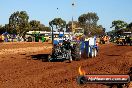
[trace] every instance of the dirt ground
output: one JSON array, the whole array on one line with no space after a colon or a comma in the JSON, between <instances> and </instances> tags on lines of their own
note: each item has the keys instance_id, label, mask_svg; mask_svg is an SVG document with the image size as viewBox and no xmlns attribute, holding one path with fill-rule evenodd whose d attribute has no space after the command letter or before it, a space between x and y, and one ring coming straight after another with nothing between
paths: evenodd
<instances>
[{"instance_id":1,"label":"dirt ground","mask_svg":"<svg viewBox=\"0 0 132 88\"><path fill-rule=\"evenodd\" d=\"M130 67L132 67L132 46L119 46L112 44L110 44L100 45L99 50L98 56L95 58L87 58L83 59L80 61L74 61L71 63L67 63L67 61L61 62L43 62L42 63L41 58L46 58L45 54L49 53L52 47L51 44L43 43L0 43L0 88L107 88L109 87L103 84L94 84L78 85L76 81L77 76L79 76L78 68L81 66L85 70L87 74L127 74L129 70Z\"/></svg>"}]
</instances>

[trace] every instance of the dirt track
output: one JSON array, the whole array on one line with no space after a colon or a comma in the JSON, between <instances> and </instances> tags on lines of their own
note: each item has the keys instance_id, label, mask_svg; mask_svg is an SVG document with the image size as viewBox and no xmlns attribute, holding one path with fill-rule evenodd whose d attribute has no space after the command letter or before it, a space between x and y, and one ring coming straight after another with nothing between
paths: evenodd
<instances>
[{"instance_id":1,"label":"dirt track","mask_svg":"<svg viewBox=\"0 0 132 88\"><path fill-rule=\"evenodd\" d=\"M67 63L67 61L63 62L43 62L40 60L32 60L35 59L40 59L46 57L41 54L48 53L51 48L52 47L48 44L40 43L19 43L5 44L5 43L0 45L0 88L109 88L105 85L101 84L93 84L81 85L81 86L76 83L76 78L79 74L78 69L80 65L85 70L87 74L126 74L128 71L131 66L132 68L132 46L117 46L113 44L111 44L101 45L100 48L98 56L96 58L92 58L84 59L80 61L74 61L71 63Z\"/></svg>"}]
</instances>

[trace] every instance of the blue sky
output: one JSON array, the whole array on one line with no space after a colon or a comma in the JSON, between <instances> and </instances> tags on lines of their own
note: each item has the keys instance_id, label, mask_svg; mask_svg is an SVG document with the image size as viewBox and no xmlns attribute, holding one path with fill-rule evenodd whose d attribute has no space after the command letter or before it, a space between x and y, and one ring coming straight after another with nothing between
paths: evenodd
<instances>
[{"instance_id":1,"label":"blue sky","mask_svg":"<svg viewBox=\"0 0 132 88\"><path fill-rule=\"evenodd\" d=\"M29 21L32 20L38 20L40 21L47 26L48 26L49 21L50 21L56 17L60 17L68 22L69 21L70 21L73 15L75 21L77 18L82 14L89 12L96 12L99 17L99 19L98 24L101 25L106 28L107 31L112 30L110 27L113 20L117 20L119 19L124 21L128 23L132 22L132 0L4 0L0 0L0 24L3 24L1 25L7 24L10 16L13 12L20 11L26 11L28 14L30 18L29 17ZM75 7L73 8L71 4L72 4L73 1L75 2ZM58 11L57 9L58 7Z\"/></svg>"}]
</instances>

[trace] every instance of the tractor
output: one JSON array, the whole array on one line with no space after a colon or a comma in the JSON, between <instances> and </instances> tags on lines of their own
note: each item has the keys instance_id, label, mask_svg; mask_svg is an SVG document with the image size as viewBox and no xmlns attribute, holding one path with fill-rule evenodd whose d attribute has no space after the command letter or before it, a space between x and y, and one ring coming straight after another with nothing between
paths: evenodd
<instances>
[{"instance_id":1,"label":"tractor","mask_svg":"<svg viewBox=\"0 0 132 88\"><path fill-rule=\"evenodd\" d=\"M130 32L124 32L116 39L116 43L119 45L130 45L131 47L132 43L132 33Z\"/></svg>"},{"instance_id":2,"label":"tractor","mask_svg":"<svg viewBox=\"0 0 132 88\"><path fill-rule=\"evenodd\" d=\"M66 33L63 33L58 35L58 39L55 39L54 41L54 35L53 38L53 46L52 53L48 55L48 61L56 60L60 60L64 61L65 60L69 60L70 63L73 60L79 60L83 57L82 56L86 55L84 56L88 57L96 57L97 55L98 50L98 46L96 44L96 39L95 35L94 37L86 38L82 38L85 36L80 37L80 40L70 40L71 36L72 37L70 33L69 38L70 39L66 39L65 34ZM68 46L69 48L67 49L66 47ZM65 43L66 41L66 45Z\"/></svg>"},{"instance_id":3,"label":"tractor","mask_svg":"<svg viewBox=\"0 0 132 88\"><path fill-rule=\"evenodd\" d=\"M48 61L53 61L53 60L62 60L63 62L64 60L69 60L70 63L72 61L72 56L71 56L71 46L67 44L68 45L64 44L65 42L63 42L63 44L62 43L57 43L57 42L56 43L54 42L54 46L53 45L52 54L48 56ZM70 47L68 49L66 47ZM66 41L67 42L67 41Z\"/></svg>"},{"instance_id":4,"label":"tractor","mask_svg":"<svg viewBox=\"0 0 132 88\"><path fill-rule=\"evenodd\" d=\"M71 62L72 60L71 49L72 47L69 40L66 41L66 37L62 34L60 34L58 35L58 39L56 38L57 39L53 41L53 45L52 54L48 55L48 61L59 60L63 60L61 61L68 60Z\"/></svg>"}]
</instances>

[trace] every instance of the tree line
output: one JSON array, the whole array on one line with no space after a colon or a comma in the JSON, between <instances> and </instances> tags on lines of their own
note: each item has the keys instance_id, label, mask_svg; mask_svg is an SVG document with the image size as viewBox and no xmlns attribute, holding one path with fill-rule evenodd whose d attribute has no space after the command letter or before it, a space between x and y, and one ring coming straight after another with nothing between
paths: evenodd
<instances>
[{"instance_id":1,"label":"tree line","mask_svg":"<svg viewBox=\"0 0 132 88\"><path fill-rule=\"evenodd\" d=\"M115 20L112 22L112 26L109 28L113 28L113 30L108 32L109 35L114 37L115 36L119 37L123 32L132 32L132 22L130 23L124 22L126 21L119 20Z\"/></svg>"},{"instance_id":2,"label":"tree line","mask_svg":"<svg viewBox=\"0 0 132 88\"><path fill-rule=\"evenodd\" d=\"M21 36L25 35L27 33L25 32L32 31L51 31L51 27L52 27L56 29L58 30L56 31L63 31L65 30L63 29L67 29L65 31L69 32L73 31L72 30L72 21L69 21L67 24L66 21L60 18L55 18L49 22L49 27L47 27L39 21L35 20L33 20L29 21L29 17L26 11L17 11L13 13L12 13L9 18L9 23L4 25L5 26L1 26L0 24L0 34L5 33L3 32L7 32L11 34L15 34ZM82 15L78 17L78 21L73 21L74 26L76 27L80 27L84 29L85 36L86 35L100 35L105 34L105 27L104 29L102 25L97 25L97 23L99 19L99 18L96 13L91 12L84 14L82 14Z\"/></svg>"},{"instance_id":3,"label":"tree line","mask_svg":"<svg viewBox=\"0 0 132 88\"><path fill-rule=\"evenodd\" d=\"M8 32L10 34L15 34L21 36L22 36L26 34L26 32L31 31L51 31L50 27L47 27L39 21L35 20L33 20L29 21L29 17L26 11L19 11L15 12L12 14L11 15L9 18L9 23L4 25L5 26L1 26L0 24L0 34L5 33L3 32Z\"/></svg>"},{"instance_id":4,"label":"tree line","mask_svg":"<svg viewBox=\"0 0 132 88\"><path fill-rule=\"evenodd\" d=\"M84 29L84 34L88 36L97 35L105 35L105 27L104 29L102 25L97 25L97 23L99 19L99 18L96 13L91 12L87 12L89 13L83 14L82 15L78 17L78 21L73 21L73 23L72 25L72 23L72 21L69 21L66 25L66 21L60 18L56 18L49 22L49 24L50 26L55 28L59 30L57 31L64 31L64 27L66 30L66 32L72 32L72 27L72 26L74 24L74 27L73 28L78 28L79 27Z\"/></svg>"}]
</instances>

